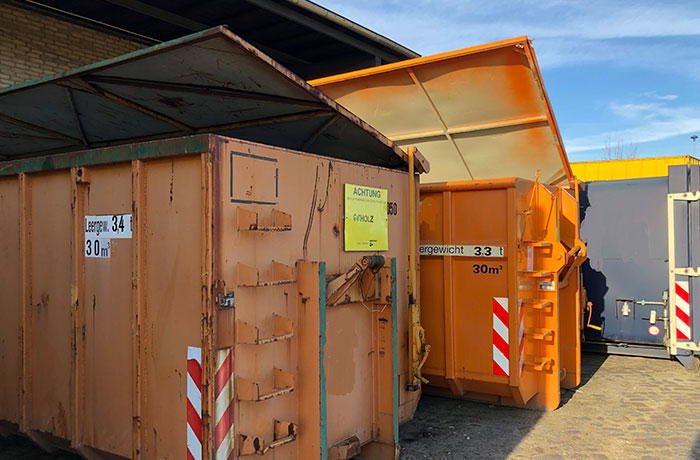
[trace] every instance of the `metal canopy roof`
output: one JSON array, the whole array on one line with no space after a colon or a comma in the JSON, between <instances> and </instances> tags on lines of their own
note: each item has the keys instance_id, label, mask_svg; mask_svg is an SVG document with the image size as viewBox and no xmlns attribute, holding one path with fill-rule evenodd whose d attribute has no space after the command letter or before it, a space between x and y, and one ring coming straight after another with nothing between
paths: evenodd
<instances>
[{"instance_id":1,"label":"metal canopy roof","mask_svg":"<svg viewBox=\"0 0 700 460\"><path fill-rule=\"evenodd\" d=\"M199 133L215 133L276 146L391 168L405 168L407 156L401 149L351 113L222 26L119 57L46 78L0 90L0 161Z\"/></svg>"},{"instance_id":2,"label":"metal canopy roof","mask_svg":"<svg viewBox=\"0 0 700 460\"><path fill-rule=\"evenodd\" d=\"M513 39L320 79L309 82L376 128L400 146L417 146L431 163L431 172L421 180L429 182L488 179L506 177L534 178L538 170L543 183L556 184L574 178L542 79L534 52L527 37Z\"/></svg>"},{"instance_id":3,"label":"metal canopy roof","mask_svg":"<svg viewBox=\"0 0 700 460\"><path fill-rule=\"evenodd\" d=\"M223 24L235 33L305 79L315 78L420 56L414 52L345 18L307 0L70 0L2 0L17 6L108 33L121 36L148 46Z\"/></svg>"}]
</instances>

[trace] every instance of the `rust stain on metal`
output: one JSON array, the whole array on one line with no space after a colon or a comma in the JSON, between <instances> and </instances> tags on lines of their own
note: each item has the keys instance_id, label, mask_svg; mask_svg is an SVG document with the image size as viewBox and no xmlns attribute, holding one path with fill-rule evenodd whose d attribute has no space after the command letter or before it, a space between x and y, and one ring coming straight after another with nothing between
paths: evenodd
<instances>
[{"instance_id":1,"label":"rust stain on metal","mask_svg":"<svg viewBox=\"0 0 700 460\"><path fill-rule=\"evenodd\" d=\"M188 105L182 97L170 97L158 94L158 101L163 104L171 107L177 109L180 113L184 113L188 107Z\"/></svg>"},{"instance_id":2,"label":"rust stain on metal","mask_svg":"<svg viewBox=\"0 0 700 460\"><path fill-rule=\"evenodd\" d=\"M303 257L305 261L308 257L308 243L316 209L317 203L316 205L318 191L319 167L317 164L315 173L314 186L311 202L311 208L309 212L308 222L303 242Z\"/></svg>"}]
</instances>

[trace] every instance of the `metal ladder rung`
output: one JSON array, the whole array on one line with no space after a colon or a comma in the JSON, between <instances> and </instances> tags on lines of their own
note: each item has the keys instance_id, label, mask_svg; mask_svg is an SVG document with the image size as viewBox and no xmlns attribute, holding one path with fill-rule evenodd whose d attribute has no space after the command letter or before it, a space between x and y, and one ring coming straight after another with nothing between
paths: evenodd
<instances>
[{"instance_id":1,"label":"metal ladder rung","mask_svg":"<svg viewBox=\"0 0 700 460\"><path fill-rule=\"evenodd\" d=\"M552 302L538 299L530 299L528 300L523 300L523 304L529 307L529 308L538 309L542 309L550 307L552 304Z\"/></svg>"},{"instance_id":2,"label":"metal ladder rung","mask_svg":"<svg viewBox=\"0 0 700 460\"><path fill-rule=\"evenodd\" d=\"M237 344L248 344L259 345L271 343L292 338L293 337L294 327L293 321L273 313L273 331L272 336L261 338L259 328L241 320L236 320L236 324L235 335Z\"/></svg>"},{"instance_id":3,"label":"metal ladder rung","mask_svg":"<svg viewBox=\"0 0 700 460\"><path fill-rule=\"evenodd\" d=\"M236 393L238 401L252 401L256 402L268 400L280 396L290 393L294 391L294 376L290 373L275 367L274 372L273 391L266 393L261 393L259 384L248 379L240 377L236 378Z\"/></svg>"},{"instance_id":4,"label":"metal ladder rung","mask_svg":"<svg viewBox=\"0 0 700 460\"><path fill-rule=\"evenodd\" d=\"M544 340L548 337L554 333L551 329L539 328L531 328L524 333L531 338L537 340Z\"/></svg>"},{"instance_id":5,"label":"metal ladder rung","mask_svg":"<svg viewBox=\"0 0 700 460\"><path fill-rule=\"evenodd\" d=\"M552 246L552 243L545 241L541 241L537 242L533 241L527 241L525 242L524 242L527 246L535 248L547 248Z\"/></svg>"},{"instance_id":6,"label":"metal ladder rung","mask_svg":"<svg viewBox=\"0 0 700 460\"><path fill-rule=\"evenodd\" d=\"M549 366L553 365L553 361L549 358L545 358L535 357L529 362L525 364L525 366L531 368L536 371L543 371Z\"/></svg>"},{"instance_id":7,"label":"metal ladder rung","mask_svg":"<svg viewBox=\"0 0 700 460\"><path fill-rule=\"evenodd\" d=\"M547 278L552 276L552 273L548 271L535 271L533 272L524 272L524 275L528 277L535 278Z\"/></svg>"},{"instance_id":8,"label":"metal ladder rung","mask_svg":"<svg viewBox=\"0 0 700 460\"><path fill-rule=\"evenodd\" d=\"M294 423L275 420L275 429L274 440L267 444L261 437L255 436L250 436L243 434L239 434L239 438L238 443L240 456L253 455L253 454L264 455L270 450L295 441L297 437L297 425Z\"/></svg>"}]
</instances>

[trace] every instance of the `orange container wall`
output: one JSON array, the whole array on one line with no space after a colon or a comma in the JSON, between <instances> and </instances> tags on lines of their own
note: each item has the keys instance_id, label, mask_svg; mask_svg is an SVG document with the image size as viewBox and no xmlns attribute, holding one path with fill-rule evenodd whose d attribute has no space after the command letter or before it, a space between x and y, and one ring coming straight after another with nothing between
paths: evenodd
<instances>
[{"instance_id":1,"label":"orange container wall","mask_svg":"<svg viewBox=\"0 0 700 460\"><path fill-rule=\"evenodd\" d=\"M11 305L20 305L23 294L21 290L21 272L16 269L7 269L11 267L20 267L22 251L17 243L20 230L20 214L18 204L20 200L18 181L14 178L9 180L0 178L0 236L0 266L2 266L2 276L0 276L0 292L2 292L2 302ZM0 413L8 420L19 420L21 409L17 395L21 393L21 332L22 310L18 308L2 308L3 319L0 323Z\"/></svg>"},{"instance_id":2,"label":"orange container wall","mask_svg":"<svg viewBox=\"0 0 700 460\"><path fill-rule=\"evenodd\" d=\"M580 227L578 189L560 188L557 191L560 210L560 234L561 242L567 251L567 263L560 273L559 286L560 318L560 342L562 367L566 372L561 383L563 388L576 388L580 383L581 379L580 366L581 355L582 305L583 290L582 277L580 266L586 259L586 246L580 239Z\"/></svg>"},{"instance_id":3,"label":"orange container wall","mask_svg":"<svg viewBox=\"0 0 700 460\"><path fill-rule=\"evenodd\" d=\"M126 458L187 458L188 449L201 449L201 458L255 458L295 460L341 458L360 452L367 459L393 459L397 449L399 419L413 416L420 392L406 392L407 368L408 175L404 172L295 152L216 136L206 135L63 155L52 160L29 160L6 167L0 178L0 280L3 296L0 302L0 421L40 442L72 448L87 456L103 452ZM386 189L399 212L389 216L389 251L347 253L343 248L344 184L364 185ZM106 258L87 257L85 216L132 216L131 237L111 238ZM384 255L384 264L350 286L341 300L327 305L326 289L363 256Z\"/></svg>"},{"instance_id":4,"label":"orange container wall","mask_svg":"<svg viewBox=\"0 0 700 460\"><path fill-rule=\"evenodd\" d=\"M579 375L579 361L560 357L561 338L564 334L560 322L560 274L569 261L568 250L560 239L560 221L559 192L556 188L521 179L426 184L421 186L420 229L421 259L421 290L422 322L426 332L426 341L433 347L422 373L430 380L426 391L547 410L557 409L560 401L560 379L562 375Z\"/></svg>"}]
</instances>

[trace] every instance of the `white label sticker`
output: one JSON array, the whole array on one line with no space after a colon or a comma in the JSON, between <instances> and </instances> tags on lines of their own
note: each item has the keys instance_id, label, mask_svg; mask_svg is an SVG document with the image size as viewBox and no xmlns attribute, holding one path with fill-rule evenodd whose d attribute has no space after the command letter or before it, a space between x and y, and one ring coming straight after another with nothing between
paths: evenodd
<instances>
[{"instance_id":1,"label":"white label sticker","mask_svg":"<svg viewBox=\"0 0 700 460\"><path fill-rule=\"evenodd\" d=\"M527 250L527 266L526 271L530 272L534 271L534 247L528 245Z\"/></svg>"},{"instance_id":2,"label":"white label sticker","mask_svg":"<svg viewBox=\"0 0 700 460\"><path fill-rule=\"evenodd\" d=\"M539 289L541 290L554 291L555 289L555 283L552 281L540 281L539 285Z\"/></svg>"},{"instance_id":3,"label":"white label sticker","mask_svg":"<svg viewBox=\"0 0 700 460\"><path fill-rule=\"evenodd\" d=\"M86 238L107 238L111 239L122 238L128 239L132 238L132 214L122 214L120 215L107 215L85 216L85 234Z\"/></svg>"},{"instance_id":4,"label":"white label sticker","mask_svg":"<svg viewBox=\"0 0 700 460\"><path fill-rule=\"evenodd\" d=\"M128 239L132 238L132 214L122 214L120 215L109 215L85 216L85 244L84 251L85 257L92 258L111 258L111 239Z\"/></svg>"},{"instance_id":5,"label":"white label sticker","mask_svg":"<svg viewBox=\"0 0 700 460\"><path fill-rule=\"evenodd\" d=\"M420 255L429 256L450 256L473 257L491 257L500 258L504 257L504 248L496 246L457 245L424 244L426 245L420 245Z\"/></svg>"},{"instance_id":6,"label":"white label sticker","mask_svg":"<svg viewBox=\"0 0 700 460\"><path fill-rule=\"evenodd\" d=\"M111 240L108 238L96 238L86 238L85 243L85 257L92 258L110 258L111 254Z\"/></svg>"}]
</instances>

